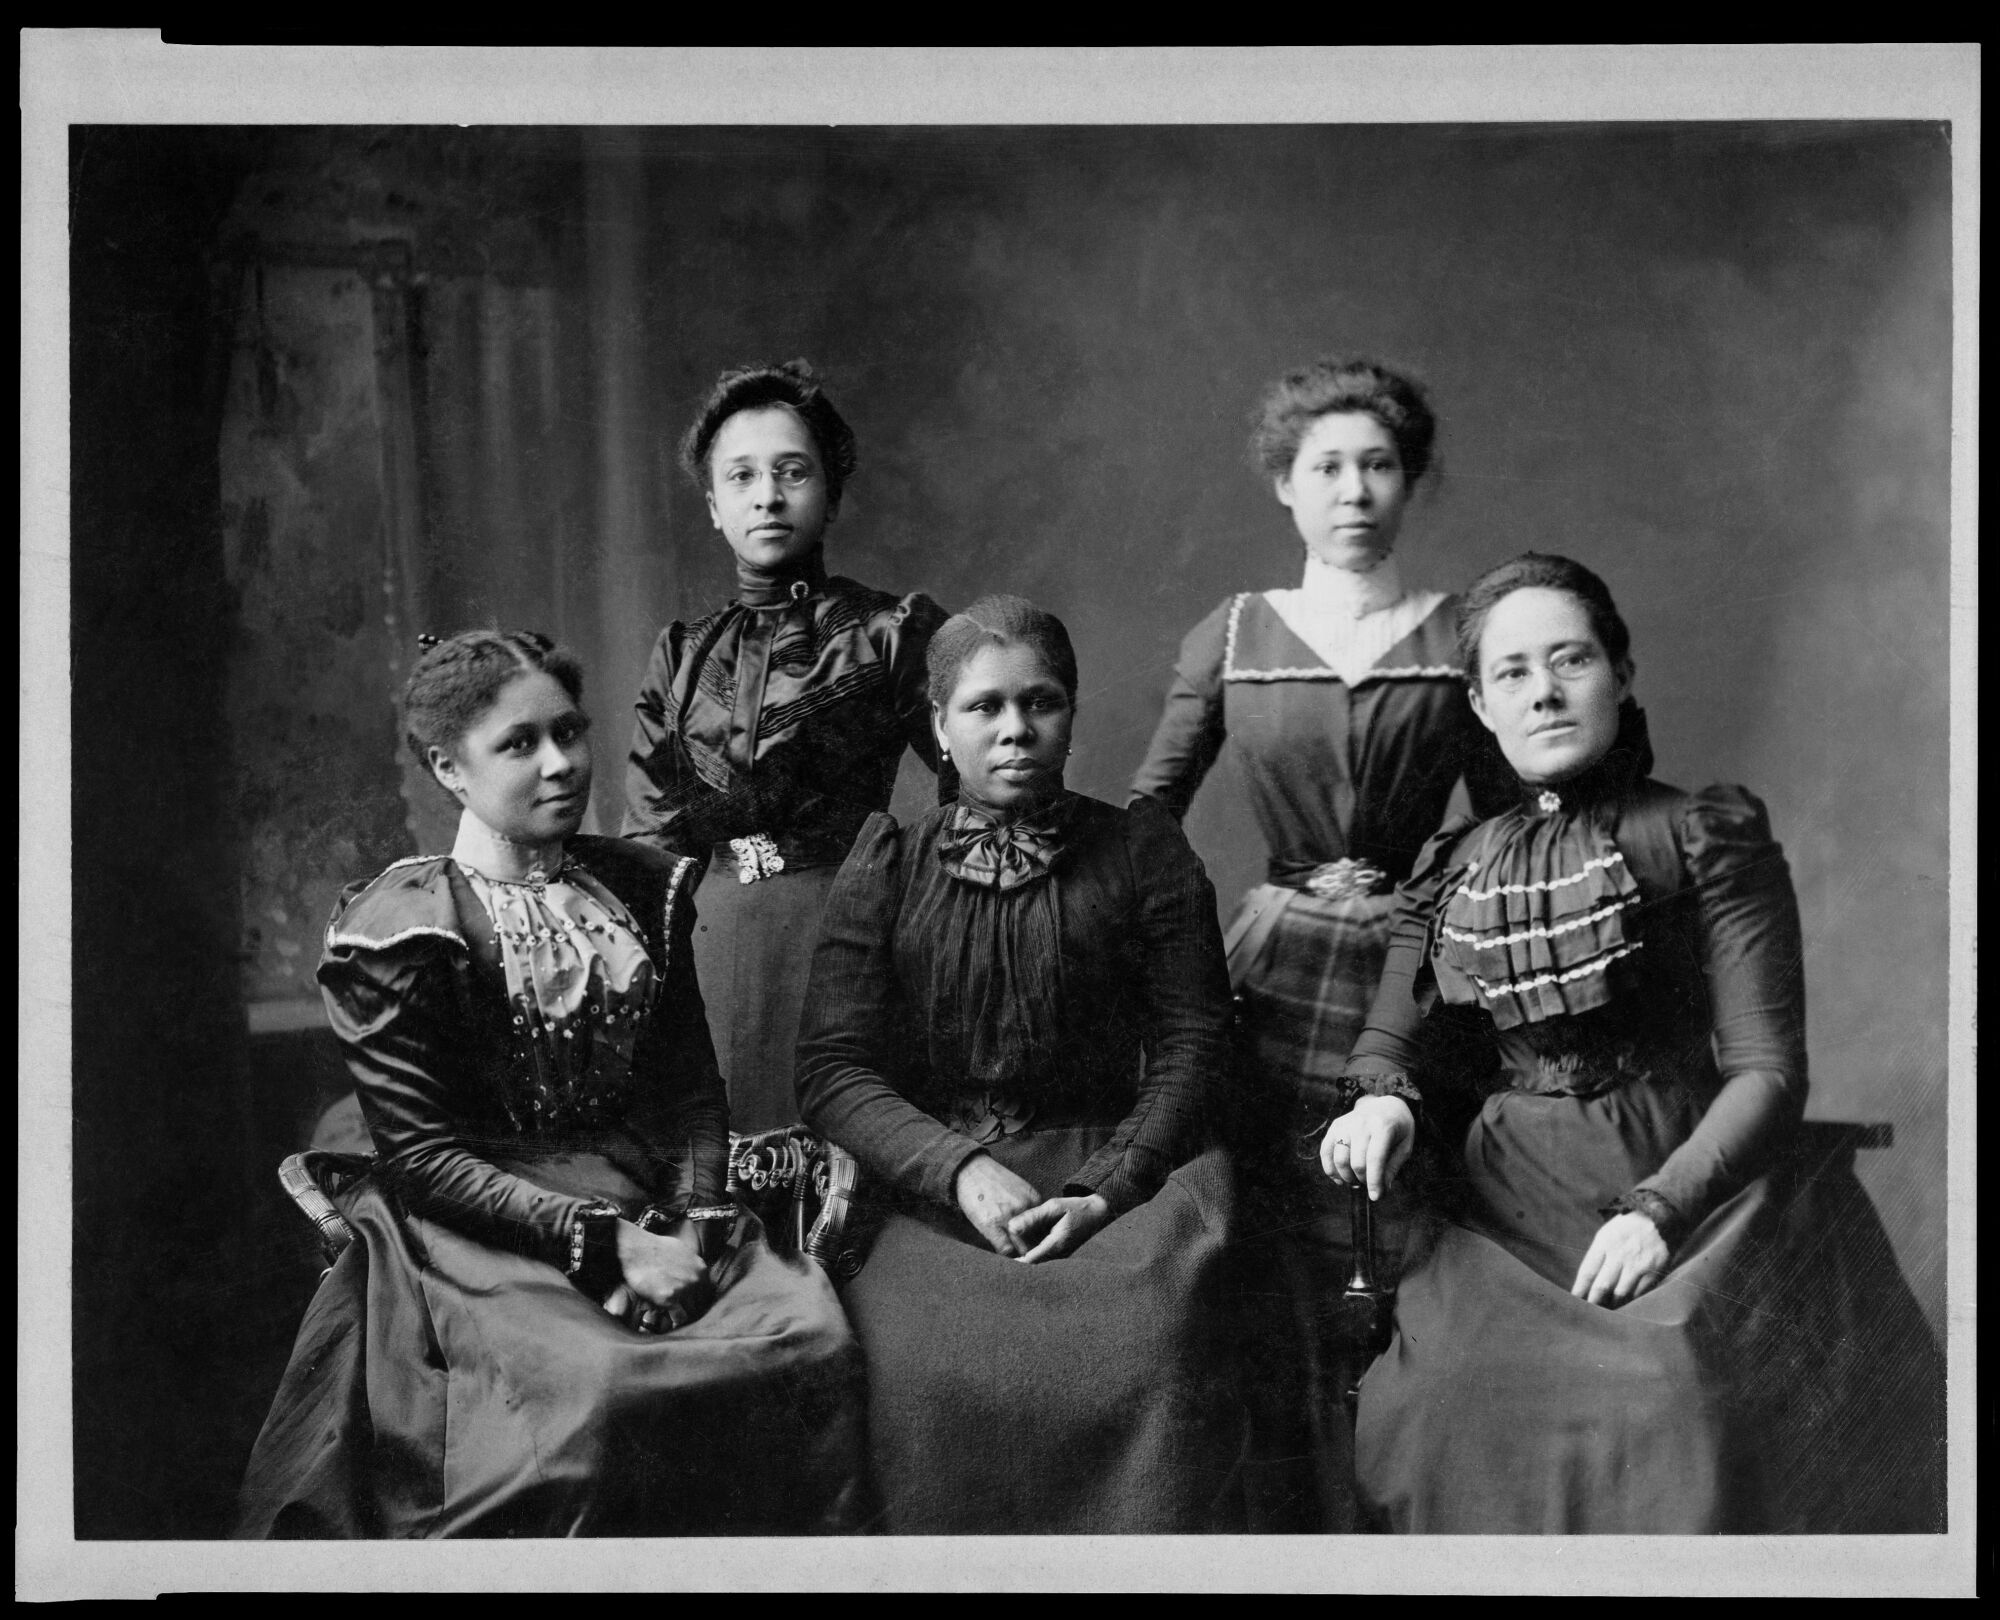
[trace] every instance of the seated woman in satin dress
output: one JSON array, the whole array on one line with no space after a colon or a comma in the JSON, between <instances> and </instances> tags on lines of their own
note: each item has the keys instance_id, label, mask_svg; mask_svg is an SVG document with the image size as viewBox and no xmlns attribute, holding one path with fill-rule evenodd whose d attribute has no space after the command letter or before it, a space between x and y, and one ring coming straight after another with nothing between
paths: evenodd
<instances>
[{"instance_id":1,"label":"seated woman in satin dress","mask_svg":"<svg viewBox=\"0 0 2000 1620\"><path fill-rule=\"evenodd\" d=\"M863 1265L843 1293L868 1363L870 1448L882 1527L894 1533L1167 1532L1220 1527L1244 1435L1220 1293L1233 1198L1230 1166L1214 1140L1230 1000L1211 886L1171 816L1148 800L1121 810L1063 787L1078 682L1074 654L1061 622L1017 597L987 597L940 627L929 650L934 726L959 775L959 799L905 826L880 813L865 826L827 901L799 1045L798 1090L806 1123L861 1161L861 1205L882 1222Z\"/></svg>"},{"instance_id":2,"label":"seated woman in satin dress","mask_svg":"<svg viewBox=\"0 0 2000 1620\"><path fill-rule=\"evenodd\" d=\"M1396 1297L1397 1335L1360 1385L1355 1445L1361 1492L1393 1529L1423 1533L1941 1530L1941 1391L1935 1347L1852 1170L1812 1166L1798 1149L1806 1080L1800 919L1787 867L1760 801L1738 786L1687 792L1653 781L1643 717L1630 698L1629 635L1601 579L1567 559L1527 554L1484 575L1463 597L1459 638L1473 705L1521 782L1515 809L1441 830L1402 889L1386 974L1343 1080L1353 1104L1324 1134L1321 1161L1333 1179L1381 1192L1409 1156L1420 1119L1444 1164L1431 1193L1436 1222L1417 1238Z\"/></svg>"},{"instance_id":3,"label":"seated woman in satin dress","mask_svg":"<svg viewBox=\"0 0 2000 1620\"><path fill-rule=\"evenodd\" d=\"M578 836L592 775L578 664L533 632L475 630L429 647L403 693L409 744L464 810L451 855L404 860L346 892L330 924L318 978L379 1156L375 1169L337 1200L356 1237L318 1289L247 1470L238 1536L408 1536L711 1533L835 1529L861 1475L859 1356L829 1282L808 1262L780 1258L726 1196L728 1120L690 953L692 865L618 840Z\"/></svg>"}]
</instances>

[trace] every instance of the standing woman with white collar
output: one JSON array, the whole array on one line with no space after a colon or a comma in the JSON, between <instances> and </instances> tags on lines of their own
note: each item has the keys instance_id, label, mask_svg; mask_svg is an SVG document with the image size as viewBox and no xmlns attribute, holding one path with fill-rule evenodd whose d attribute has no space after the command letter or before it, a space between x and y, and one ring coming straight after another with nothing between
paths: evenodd
<instances>
[{"instance_id":1,"label":"standing woman with white collar","mask_svg":"<svg viewBox=\"0 0 2000 1620\"><path fill-rule=\"evenodd\" d=\"M1347 1217L1310 1162L1317 1136L1300 1133L1337 1113L1339 1075L1363 1025L1386 956L1393 892L1443 818L1455 787L1486 750L1458 673L1453 599L1406 584L1396 553L1410 499L1431 463L1437 420L1418 382L1369 360L1326 358L1285 374L1266 390L1253 417L1252 454L1305 544L1303 576L1297 587L1231 595L1185 637L1160 722L1132 788L1183 817L1226 740L1233 741L1268 857L1267 879L1246 894L1225 934L1243 1049L1247 1191L1270 1212L1248 1224L1292 1231L1281 1257L1303 1306L1339 1295L1348 1274ZM1339 1457L1346 1443L1329 1368L1307 1370L1313 1451L1321 1458L1319 1525L1338 1529L1349 1489ZM1467 780L1480 813L1498 813L1505 796L1476 769Z\"/></svg>"}]
</instances>

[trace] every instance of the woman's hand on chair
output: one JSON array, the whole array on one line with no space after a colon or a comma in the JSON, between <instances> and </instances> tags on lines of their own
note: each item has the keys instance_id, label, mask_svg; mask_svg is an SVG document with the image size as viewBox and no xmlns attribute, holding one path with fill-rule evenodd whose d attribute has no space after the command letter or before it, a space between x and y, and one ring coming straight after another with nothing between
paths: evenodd
<instances>
[{"instance_id":1,"label":"woman's hand on chair","mask_svg":"<svg viewBox=\"0 0 2000 1620\"><path fill-rule=\"evenodd\" d=\"M1320 1146L1320 1161L1326 1174L1342 1185L1366 1183L1371 1199L1377 1199L1388 1189L1413 1148L1415 1119L1406 1101L1396 1096L1364 1096L1357 1100L1351 1111L1332 1122Z\"/></svg>"},{"instance_id":2,"label":"woman's hand on chair","mask_svg":"<svg viewBox=\"0 0 2000 1620\"><path fill-rule=\"evenodd\" d=\"M1570 1292L1594 1305L1619 1305L1653 1288L1664 1274L1672 1255L1651 1218L1635 1211L1613 1215L1597 1232L1581 1264Z\"/></svg>"},{"instance_id":3,"label":"woman's hand on chair","mask_svg":"<svg viewBox=\"0 0 2000 1620\"><path fill-rule=\"evenodd\" d=\"M968 1158L958 1169L953 1190L960 1211L996 1252L1009 1257L1021 1257L1027 1247L1015 1239L1008 1226L1014 1218L1042 1203L1041 1195L1033 1185L983 1152Z\"/></svg>"},{"instance_id":4,"label":"woman's hand on chair","mask_svg":"<svg viewBox=\"0 0 2000 1620\"><path fill-rule=\"evenodd\" d=\"M1018 1258L1024 1263L1035 1263L1071 1253L1113 1218L1108 1201L1099 1194L1080 1196L1055 1196L1013 1217L1008 1223L1008 1232L1022 1250Z\"/></svg>"},{"instance_id":5,"label":"woman's hand on chair","mask_svg":"<svg viewBox=\"0 0 2000 1620\"><path fill-rule=\"evenodd\" d=\"M625 1281L605 1301L606 1309L626 1318L641 1331L665 1331L686 1325L703 1315L715 1299L714 1287L697 1246L677 1236L651 1233L623 1219L617 1223L617 1253Z\"/></svg>"}]
</instances>

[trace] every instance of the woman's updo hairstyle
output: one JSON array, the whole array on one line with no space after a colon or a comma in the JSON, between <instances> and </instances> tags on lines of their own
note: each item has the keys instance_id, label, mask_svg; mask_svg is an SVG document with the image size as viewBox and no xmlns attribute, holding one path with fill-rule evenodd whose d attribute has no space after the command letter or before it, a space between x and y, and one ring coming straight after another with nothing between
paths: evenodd
<instances>
[{"instance_id":1,"label":"woman's updo hairstyle","mask_svg":"<svg viewBox=\"0 0 2000 1620\"><path fill-rule=\"evenodd\" d=\"M1423 387L1415 379L1370 360L1327 357L1286 373L1267 389L1252 415L1251 451L1257 467L1274 479L1289 473L1300 446L1315 421L1328 414L1365 413L1380 422L1394 438L1407 480L1413 486L1431 466L1437 422Z\"/></svg>"},{"instance_id":2,"label":"woman's updo hairstyle","mask_svg":"<svg viewBox=\"0 0 2000 1620\"><path fill-rule=\"evenodd\" d=\"M1075 705L1078 681L1076 656L1063 621L1020 596L990 593L946 620L932 636L927 649L928 691L933 705L941 709L947 705L965 664L985 646L1022 646L1034 652L1063 688L1071 704Z\"/></svg>"},{"instance_id":3,"label":"woman's updo hairstyle","mask_svg":"<svg viewBox=\"0 0 2000 1620\"><path fill-rule=\"evenodd\" d=\"M814 440L827 486L828 516L837 511L843 487L857 467L856 441L852 430L823 391L822 381L810 362L802 358L775 365L739 366L722 372L709 392L681 442L679 451L683 470L704 495L711 487L710 451L724 423L738 412L776 407L788 407L800 417Z\"/></svg>"},{"instance_id":4,"label":"woman's updo hairstyle","mask_svg":"<svg viewBox=\"0 0 2000 1620\"><path fill-rule=\"evenodd\" d=\"M1565 592L1584 606L1596 636L1615 668L1629 665L1630 633L1604 581L1585 566L1563 556L1528 552L1486 571L1460 595L1456 625L1458 655L1468 687L1479 688L1480 643L1488 613L1504 598L1520 589L1541 588Z\"/></svg>"},{"instance_id":5,"label":"woman's updo hairstyle","mask_svg":"<svg viewBox=\"0 0 2000 1620\"><path fill-rule=\"evenodd\" d=\"M509 683L524 674L543 672L555 679L575 703L582 704L583 671L576 657L536 631L497 628L472 630L429 643L414 665L401 696L406 742L419 762L430 771L429 749L435 748L451 756Z\"/></svg>"}]
</instances>

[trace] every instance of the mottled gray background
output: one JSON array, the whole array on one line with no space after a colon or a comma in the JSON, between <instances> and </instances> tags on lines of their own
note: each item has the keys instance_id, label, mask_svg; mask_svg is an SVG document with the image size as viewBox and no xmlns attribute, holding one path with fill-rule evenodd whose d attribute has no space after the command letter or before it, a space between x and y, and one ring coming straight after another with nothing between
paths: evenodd
<instances>
[{"instance_id":1,"label":"mottled gray background","mask_svg":"<svg viewBox=\"0 0 2000 1620\"><path fill-rule=\"evenodd\" d=\"M1296 582L1297 540L1242 449L1248 405L1277 370L1327 350L1372 354L1425 376L1442 415L1441 467L1404 530L1407 571L1443 589L1526 547L1567 551L1605 574L1628 616L1663 779L1741 781L1765 798L1792 860L1806 924L1815 1115L1894 1123L1896 1142L1860 1164L1932 1323L1943 1328L1950 235L1949 140L1938 124L736 130L79 128L72 137L77 1534L214 1534L313 1280L300 1219L280 1202L271 1170L341 1083L310 1000L318 933L340 883L449 834L397 753L391 697L419 632L499 619L557 631L585 654L600 731L598 816L615 828L627 705L658 626L721 600L728 558L669 450L714 371L731 361L810 355L859 434L862 464L828 547L835 570L958 606L983 589L1020 590L1068 619L1085 684L1072 785L1118 800L1144 748L1179 636L1228 592ZM1227 908L1262 863L1227 756L1188 822Z\"/></svg>"}]
</instances>

